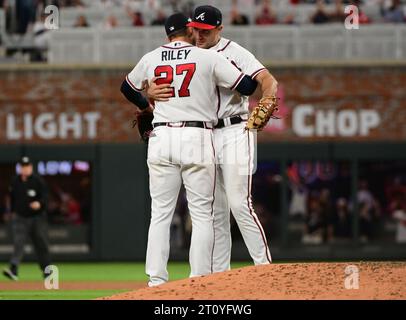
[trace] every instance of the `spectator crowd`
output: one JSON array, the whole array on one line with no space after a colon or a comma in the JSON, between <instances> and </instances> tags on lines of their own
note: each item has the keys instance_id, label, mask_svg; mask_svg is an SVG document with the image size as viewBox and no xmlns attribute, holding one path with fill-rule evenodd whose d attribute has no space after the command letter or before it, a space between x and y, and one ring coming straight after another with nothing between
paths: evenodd
<instances>
[{"instance_id":1,"label":"spectator crowd","mask_svg":"<svg viewBox=\"0 0 406 320\"><path fill-rule=\"evenodd\" d=\"M297 24L303 22L298 20L298 13L302 4L313 5L314 9L307 18L307 23L321 24L326 23L343 22L347 15L344 11L344 5L353 5L359 8L359 23L387 22L392 23L405 23L405 4L400 0L283 0L234 0L212 1L208 0L207 3L217 5L228 1L229 12L224 12L230 19L224 22L233 25L254 25L291 24ZM22 34L32 29L36 22L41 21L41 17L44 12L44 7L48 5L55 5L61 8L71 7L82 8L99 8L107 12L114 8L122 8L130 18L134 27L141 27L147 25L163 25L167 15L173 12L182 12L189 16L196 5L202 1L190 0L87 0L16 0L14 9L10 0L0 0L0 6L5 10L8 22L8 30ZM110 28L120 26L120 22L117 17L111 14L106 14L105 21L99 21L98 25ZM367 15L362 9L363 5L379 7L380 15L379 19ZM85 27L92 26L85 15L78 15L77 20L73 26L78 27ZM278 15L278 9L288 7L292 9L283 16ZM253 18L245 13L248 8L255 8L255 14ZM13 14L17 21L13 24ZM148 20L144 16L148 14Z\"/></svg>"},{"instance_id":2,"label":"spectator crowd","mask_svg":"<svg viewBox=\"0 0 406 320\"><path fill-rule=\"evenodd\" d=\"M100 28L104 30L109 30L120 27L131 27L158 26L163 25L168 15L174 12L182 12L187 15L191 15L195 6L204 2L199 0L14 0L0 0L0 8L4 10L6 21L6 33L16 36L29 34L33 39L32 49L30 53L29 61L46 61L49 38L49 31L45 24L46 19L45 6L54 5L63 10L67 8L77 10L75 20L69 20L68 26L63 14L59 16L59 26L63 28L69 27L80 28ZM358 8L358 20L360 24L379 23L406 23L405 16L406 0L207 0L205 3L216 5L222 9L224 24L239 26L253 25L264 26L270 26L280 24L288 25L342 23L354 12L345 13L345 5L352 5ZM99 11L100 18L89 17L89 10ZM366 6L375 8L375 15L363 10ZM0 47L2 44L2 33L0 29Z\"/></svg>"},{"instance_id":3,"label":"spectator crowd","mask_svg":"<svg viewBox=\"0 0 406 320\"><path fill-rule=\"evenodd\" d=\"M311 174L318 170L314 165L310 165L307 173L299 162L295 162L288 169L290 192L289 215L292 221L298 221L303 224L302 242L312 244L345 242L354 238L354 228L357 227L357 232L361 243L367 243L378 240L391 241L393 234L391 225L396 226L395 237L397 243L406 243L406 177L398 172L393 172L383 164L377 164L365 165L365 172L358 182L355 203L352 199L350 170L344 165L333 165L330 174ZM358 210L358 220L354 221L354 211ZM372 174L376 167L380 167L382 171Z\"/></svg>"}]
</instances>

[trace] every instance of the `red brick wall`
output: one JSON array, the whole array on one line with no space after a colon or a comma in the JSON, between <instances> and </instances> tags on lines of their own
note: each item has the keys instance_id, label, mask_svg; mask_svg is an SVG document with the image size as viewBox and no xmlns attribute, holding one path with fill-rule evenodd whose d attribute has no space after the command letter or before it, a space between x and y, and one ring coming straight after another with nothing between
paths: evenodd
<instances>
[{"instance_id":1,"label":"red brick wall","mask_svg":"<svg viewBox=\"0 0 406 320\"><path fill-rule=\"evenodd\" d=\"M406 68L400 67L347 67L335 68L329 67L327 68L288 68L271 70L278 80L282 94L281 104L285 106L284 119L279 121L285 125L285 130L275 132L267 134L261 134L261 138L267 140L295 140L299 141L320 140L369 140L373 141L382 140L406 140ZM368 112L377 112L380 118L379 125L370 129L367 136L356 135L347 137L338 134L334 137L321 137L317 136L309 137L301 137L295 132L292 117L297 106L310 103L316 109L323 112L331 111L336 114L342 110L359 113L362 109ZM314 124L314 117L306 117L306 124Z\"/></svg>"},{"instance_id":2,"label":"red brick wall","mask_svg":"<svg viewBox=\"0 0 406 320\"><path fill-rule=\"evenodd\" d=\"M361 140L377 141L382 140L406 141L406 67L294 67L270 68L280 84L281 112L282 120L274 120L266 131L258 135L260 141ZM134 142L139 142L137 131L131 128L133 106L123 98L119 90L121 83L129 69L107 69L103 70L77 69L6 70L0 71L0 144L22 143ZM324 133L334 133L334 136L319 136L315 130L311 136L300 136L301 132L292 120L298 106L304 104L311 105L314 111L329 112L333 120L333 129L324 127ZM77 121L76 138L73 130L61 131L59 116L63 113L70 122L76 112ZM31 120L45 113L50 113L51 122L42 117L43 123L36 126L40 128L40 135L32 122L33 130L30 130ZM312 132L315 117L310 114L298 121ZM361 109L365 111L363 117L375 124L367 129L369 123L361 123L359 119ZM345 131L341 132L336 128L337 121L342 121ZM89 117L101 116L98 120L85 120ZM360 136L360 129L363 125L365 136ZM96 124L96 132L92 132L90 126ZM352 125L356 116L356 129ZM346 110L340 117L337 112ZM375 117L380 117L377 124Z\"/></svg>"}]
</instances>

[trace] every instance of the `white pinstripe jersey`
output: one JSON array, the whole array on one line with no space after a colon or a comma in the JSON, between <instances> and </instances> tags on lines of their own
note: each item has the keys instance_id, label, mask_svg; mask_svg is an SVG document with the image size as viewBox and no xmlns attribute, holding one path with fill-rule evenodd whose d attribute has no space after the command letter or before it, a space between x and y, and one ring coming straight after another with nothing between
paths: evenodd
<instances>
[{"instance_id":1,"label":"white pinstripe jersey","mask_svg":"<svg viewBox=\"0 0 406 320\"><path fill-rule=\"evenodd\" d=\"M266 69L255 57L253 54L238 44L225 38L221 38L219 42L215 46L210 48L209 50L214 50L220 53L224 56L235 66L245 74L250 76L254 79L258 74ZM238 92L232 91L225 88L219 88L219 104L218 119L226 118L231 116L248 114L248 97L240 95Z\"/></svg>"},{"instance_id":2,"label":"white pinstripe jersey","mask_svg":"<svg viewBox=\"0 0 406 320\"><path fill-rule=\"evenodd\" d=\"M217 123L217 113L218 103L217 86L234 90L244 75L220 54L209 50L201 49L181 41L176 41L160 47L144 55L132 71L127 75L126 80L134 90L140 91L143 87L146 80L150 81L154 76L158 77L157 84L167 83L171 84L172 96L167 102L156 102L155 106L153 123L160 122L203 121Z\"/></svg>"}]
</instances>

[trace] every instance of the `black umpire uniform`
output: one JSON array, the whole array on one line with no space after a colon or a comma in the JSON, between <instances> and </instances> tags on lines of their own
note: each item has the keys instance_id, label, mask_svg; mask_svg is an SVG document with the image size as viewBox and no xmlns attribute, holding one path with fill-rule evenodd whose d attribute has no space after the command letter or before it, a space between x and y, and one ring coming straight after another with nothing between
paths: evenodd
<instances>
[{"instance_id":1,"label":"black umpire uniform","mask_svg":"<svg viewBox=\"0 0 406 320\"><path fill-rule=\"evenodd\" d=\"M48 246L47 233L46 212L48 197L48 192L47 187L42 178L32 173L32 163L28 157L23 157L20 162L23 172L13 178L10 187L11 208L12 216L12 230L14 246L14 250L10 262L10 267L3 270L3 274L7 277L13 280L18 280L18 267L22 260L24 255L24 246L28 235L29 236L35 249L39 262L40 267L45 278L45 268L51 264Z\"/></svg>"}]
</instances>

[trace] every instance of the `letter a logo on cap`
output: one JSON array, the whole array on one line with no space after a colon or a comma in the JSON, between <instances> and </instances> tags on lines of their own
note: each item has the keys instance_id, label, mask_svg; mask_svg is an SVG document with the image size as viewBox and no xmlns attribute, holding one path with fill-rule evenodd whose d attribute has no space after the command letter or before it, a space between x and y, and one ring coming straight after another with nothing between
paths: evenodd
<instances>
[{"instance_id":1,"label":"letter a logo on cap","mask_svg":"<svg viewBox=\"0 0 406 320\"><path fill-rule=\"evenodd\" d=\"M200 20L199 19L203 21L205 20L205 12L201 13L198 17L197 15L196 20Z\"/></svg>"}]
</instances>

